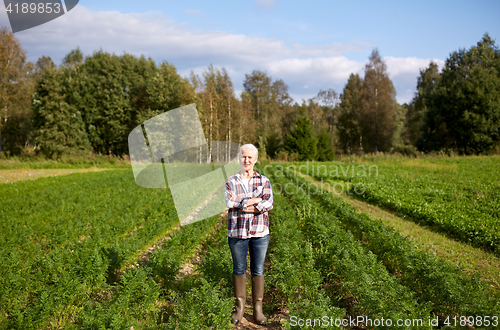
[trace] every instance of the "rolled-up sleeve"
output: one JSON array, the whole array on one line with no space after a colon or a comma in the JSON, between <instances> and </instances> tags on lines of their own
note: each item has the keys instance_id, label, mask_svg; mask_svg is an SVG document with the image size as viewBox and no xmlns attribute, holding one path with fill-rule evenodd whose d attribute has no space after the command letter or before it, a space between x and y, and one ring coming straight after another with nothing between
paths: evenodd
<instances>
[{"instance_id":1,"label":"rolled-up sleeve","mask_svg":"<svg viewBox=\"0 0 500 330\"><path fill-rule=\"evenodd\" d=\"M231 180L226 181L225 192L225 198L226 206L231 209L245 209L247 206L247 202L248 198L244 198L240 200L239 201L237 196L238 196L235 185L235 182Z\"/></svg>"},{"instance_id":2,"label":"rolled-up sleeve","mask_svg":"<svg viewBox=\"0 0 500 330\"><path fill-rule=\"evenodd\" d=\"M255 208L261 213L266 212L272 209L273 207L273 197L271 185L270 181L266 177L266 180L264 186L262 190L262 197L261 195L262 200L259 203L255 204Z\"/></svg>"}]
</instances>

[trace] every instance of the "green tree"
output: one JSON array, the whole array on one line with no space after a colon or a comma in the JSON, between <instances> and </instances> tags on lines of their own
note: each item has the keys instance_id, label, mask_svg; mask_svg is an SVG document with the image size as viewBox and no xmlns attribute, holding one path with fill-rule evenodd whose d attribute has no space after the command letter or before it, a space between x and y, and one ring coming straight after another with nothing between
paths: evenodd
<instances>
[{"instance_id":1,"label":"green tree","mask_svg":"<svg viewBox=\"0 0 500 330\"><path fill-rule=\"evenodd\" d=\"M276 80L272 83L272 91L274 95L273 99L275 100L276 104L279 109L284 109L284 108L292 105L292 99L289 94L288 91L288 86L283 80L280 79Z\"/></svg>"},{"instance_id":2,"label":"green tree","mask_svg":"<svg viewBox=\"0 0 500 330\"><path fill-rule=\"evenodd\" d=\"M223 67L217 74L217 81L219 88L218 88L220 95L220 125L219 140L228 141L235 141L235 118L236 118L235 114L238 109L236 105L238 101L235 95L232 81L226 69ZM229 157L228 150L219 150L219 153L225 153L221 155L217 155L217 160L229 161Z\"/></svg>"},{"instance_id":3,"label":"green tree","mask_svg":"<svg viewBox=\"0 0 500 330\"><path fill-rule=\"evenodd\" d=\"M115 154L122 155L128 151L127 140L129 129L128 122L132 115L132 108L127 91L134 86L125 80L121 57L100 51L86 58L84 64L73 69L69 69L73 74L76 89L75 93L79 95L77 103L84 114L85 123L89 133L89 139L95 152L106 154ZM74 104L75 100L69 102Z\"/></svg>"},{"instance_id":4,"label":"green tree","mask_svg":"<svg viewBox=\"0 0 500 330\"><path fill-rule=\"evenodd\" d=\"M193 89L197 94L199 105L198 109L202 123L205 135L209 141L227 141L236 142L240 144L248 142L255 143L253 117L251 114L251 107L249 98L244 93L239 101L235 95L233 83L227 71L223 66L222 70L210 65L207 70L203 72L203 79L191 73L190 81ZM219 150L212 155L215 162L224 161L231 157L229 150L216 149Z\"/></svg>"},{"instance_id":5,"label":"green tree","mask_svg":"<svg viewBox=\"0 0 500 330\"><path fill-rule=\"evenodd\" d=\"M351 74L344 88L343 92L340 96L339 115L337 123L337 129L338 139L340 147L345 148L345 153L351 153L352 150L357 150L360 148L361 138L361 130L359 124L359 119L362 109L362 94L363 82L359 75L350 73Z\"/></svg>"},{"instance_id":6,"label":"green tree","mask_svg":"<svg viewBox=\"0 0 500 330\"><path fill-rule=\"evenodd\" d=\"M138 58L129 54L118 56L100 51L85 59L85 63L74 71L80 81L79 104L85 114L85 122L94 151L106 154L123 154L128 152L128 134L134 127L155 116L169 110L194 102L194 92L190 84L177 74L175 67L164 61L157 67L152 59Z\"/></svg>"},{"instance_id":7,"label":"green tree","mask_svg":"<svg viewBox=\"0 0 500 330\"><path fill-rule=\"evenodd\" d=\"M250 74L246 74L243 85L247 96L251 101L252 109L256 123L257 131L266 139L274 132L283 130L282 121L287 111L291 106L291 99L288 93L288 86L281 80L272 81L272 78L268 76L266 72L255 70Z\"/></svg>"},{"instance_id":8,"label":"green tree","mask_svg":"<svg viewBox=\"0 0 500 330\"><path fill-rule=\"evenodd\" d=\"M278 132L274 131L269 134L266 140L265 146L266 148L267 153L271 158L275 158L281 147L281 143L282 139L281 138L281 134Z\"/></svg>"},{"instance_id":9,"label":"green tree","mask_svg":"<svg viewBox=\"0 0 500 330\"><path fill-rule=\"evenodd\" d=\"M253 116L252 111L251 102L250 98L246 92L242 92L241 99L237 104L237 110L234 117L235 128L235 132L238 137L237 141L239 145L257 140L256 136L257 134L256 126L256 122Z\"/></svg>"},{"instance_id":10,"label":"green tree","mask_svg":"<svg viewBox=\"0 0 500 330\"><path fill-rule=\"evenodd\" d=\"M190 103L195 103L195 95L194 90L187 80L182 78L177 72L176 67L166 62L162 62L157 69L155 75L149 78L146 82L146 90L148 97L147 108L151 111L157 111L161 113Z\"/></svg>"},{"instance_id":11,"label":"green tree","mask_svg":"<svg viewBox=\"0 0 500 330\"><path fill-rule=\"evenodd\" d=\"M362 114L358 117L363 139L363 149L370 151L388 151L391 147L393 135L395 130L395 114L397 103L395 98L396 94L392 81L388 78L387 67L376 48L374 49L365 68L365 76L363 82L363 101Z\"/></svg>"},{"instance_id":12,"label":"green tree","mask_svg":"<svg viewBox=\"0 0 500 330\"><path fill-rule=\"evenodd\" d=\"M434 93L441 78L437 64L431 61L428 68L421 70L417 82L417 92L408 106L405 119L404 136L405 142L409 144L415 145L422 135L422 131L426 114L428 110L428 102Z\"/></svg>"},{"instance_id":13,"label":"green tree","mask_svg":"<svg viewBox=\"0 0 500 330\"><path fill-rule=\"evenodd\" d=\"M55 69L56 67L56 65L55 65L50 57L42 56L43 57L39 58L35 65L35 68L37 72L42 73L49 69Z\"/></svg>"},{"instance_id":14,"label":"green tree","mask_svg":"<svg viewBox=\"0 0 500 330\"><path fill-rule=\"evenodd\" d=\"M91 150L98 153L122 155L128 152L128 134L136 126L161 113L196 101L195 93L189 82L178 75L174 66L165 62L157 66L151 59L139 58L129 54L118 56L100 50L87 58L80 64L78 51L72 51L66 57L65 64L57 69L45 68L37 88L37 94L33 101L36 109L35 129L37 140L45 153L51 156L69 152Z\"/></svg>"},{"instance_id":15,"label":"green tree","mask_svg":"<svg viewBox=\"0 0 500 330\"><path fill-rule=\"evenodd\" d=\"M146 59L143 55L138 59L134 56L130 54L125 54L121 57L123 66L124 80L127 85L125 88L125 92L129 95L132 109L129 128L132 129L144 122L144 121L153 117L159 113L152 111L149 101L148 86L148 82L156 76L157 72L157 67L154 61L150 58Z\"/></svg>"},{"instance_id":16,"label":"green tree","mask_svg":"<svg viewBox=\"0 0 500 330\"><path fill-rule=\"evenodd\" d=\"M33 64L26 61L26 54L19 41L8 28L2 27L0 30L0 152L4 151L8 151L15 154L20 153L23 147L30 143L32 112L30 108L31 100L31 95L34 90L35 77Z\"/></svg>"},{"instance_id":17,"label":"green tree","mask_svg":"<svg viewBox=\"0 0 500 330\"><path fill-rule=\"evenodd\" d=\"M272 92L272 81L271 77L267 76L266 72L255 70L250 74L245 74L245 79L243 85L244 89L249 95L254 113L255 118L259 120L269 115L272 111L272 107L274 102Z\"/></svg>"},{"instance_id":18,"label":"green tree","mask_svg":"<svg viewBox=\"0 0 500 330\"><path fill-rule=\"evenodd\" d=\"M439 83L434 95L429 99L429 109L426 116L424 133L418 143L419 147L425 150L453 149L463 154L480 153L487 152L500 144L500 51L489 35L485 34L480 42L468 50L462 49L452 53L446 61Z\"/></svg>"},{"instance_id":19,"label":"green tree","mask_svg":"<svg viewBox=\"0 0 500 330\"><path fill-rule=\"evenodd\" d=\"M267 159L267 154L265 142L263 136L259 136L259 139L257 143L258 153L258 159L259 161L263 161Z\"/></svg>"},{"instance_id":20,"label":"green tree","mask_svg":"<svg viewBox=\"0 0 500 330\"><path fill-rule=\"evenodd\" d=\"M69 68L63 68L58 70L52 69L45 71L38 84L35 92L33 96L33 103L35 136L35 140L39 148L47 157L56 158L64 154L86 153L92 149L86 132L82 114L75 105L67 102L69 93L72 89L70 85L72 84L71 71Z\"/></svg>"},{"instance_id":21,"label":"green tree","mask_svg":"<svg viewBox=\"0 0 500 330\"><path fill-rule=\"evenodd\" d=\"M317 160L317 140L314 136L313 129L311 122L307 115L305 107L301 107L299 117L296 123L292 128L290 132L286 135L284 143L284 148L289 154L297 153L299 161L310 160Z\"/></svg>"},{"instance_id":22,"label":"green tree","mask_svg":"<svg viewBox=\"0 0 500 330\"><path fill-rule=\"evenodd\" d=\"M202 111L205 119L205 134L209 142L210 141L218 141L219 139L218 133L219 129L219 124L218 115L221 102L220 87L217 80L218 69L214 68L213 65L209 65L208 70L203 73L203 92L202 97L203 103L203 107Z\"/></svg>"},{"instance_id":23,"label":"green tree","mask_svg":"<svg viewBox=\"0 0 500 330\"><path fill-rule=\"evenodd\" d=\"M405 145L405 139L404 141L405 133L405 121L409 106L405 103L401 105L399 104L396 105L395 118L395 129L393 137L392 145L395 146L401 146Z\"/></svg>"},{"instance_id":24,"label":"green tree","mask_svg":"<svg viewBox=\"0 0 500 330\"><path fill-rule=\"evenodd\" d=\"M317 160L322 161L329 161L333 160L334 154L334 150L331 143L331 136L326 128L323 128L318 136L317 143Z\"/></svg>"},{"instance_id":25,"label":"green tree","mask_svg":"<svg viewBox=\"0 0 500 330\"><path fill-rule=\"evenodd\" d=\"M331 88L327 90L320 90L315 98L322 106L323 111L322 118L327 126L329 132L335 135L335 126L338 114L337 113L338 108L337 107L339 101L339 95Z\"/></svg>"},{"instance_id":26,"label":"green tree","mask_svg":"<svg viewBox=\"0 0 500 330\"><path fill-rule=\"evenodd\" d=\"M77 49L72 50L64 57L62 61L62 65L67 66L75 66L83 63L84 59L84 56L79 47L75 48Z\"/></svg>"},{"instance_id":27,"label":"green tree","mask_svg":"<svg viewBox=\"0 0 500 330\"><path fill-rule=\"evenodd\" d=\"M307 102L303 102L302 107L304 107L307 109L308 117L310 118L314 133L317 134L321 131L323 127L325 127L326 122L324 116L323 110L325 110L313 99L308 99Z\"/></svg>"}]
</instances>

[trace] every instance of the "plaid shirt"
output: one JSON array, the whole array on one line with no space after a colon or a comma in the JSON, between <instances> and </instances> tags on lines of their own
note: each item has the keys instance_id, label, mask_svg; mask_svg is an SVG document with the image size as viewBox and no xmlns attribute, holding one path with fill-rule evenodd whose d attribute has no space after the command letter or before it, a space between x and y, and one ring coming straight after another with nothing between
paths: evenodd
<instances>
[{"instance_id":1,"label":"plaid shirt","mask_svg":"<svg viewBox=\"0 0 500 330\"><path fill-rule=\"evenodd\" d=\"M228 216L228 236L234 238L248 238L250 233L252 235L262 233L269 228L269 224L268 211L273 208L273 198L270 180L266 177L255 171L249 182L250 191L248 191L247 186L243 184L241 175L237 173L226 180L225 197L226 204L229 209ZM247 208L247 200L251 198L262 198L262 201L254 205L259 212L258 214L244 212L241 210Z\"/></svg>"}]
</instances>

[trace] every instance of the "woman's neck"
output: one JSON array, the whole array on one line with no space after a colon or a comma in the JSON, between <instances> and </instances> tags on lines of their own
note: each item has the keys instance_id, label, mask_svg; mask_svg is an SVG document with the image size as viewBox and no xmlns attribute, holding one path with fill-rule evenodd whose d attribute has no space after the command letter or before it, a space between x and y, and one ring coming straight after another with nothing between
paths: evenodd
<instances>
[{"instance_id":1,"label":"woman's neck","mask_svg":"<svg viewBox=\"0 0 500 330\"><path fill-rule=\"evenodd\" d=\"M252 170L246 171L243 170L239 173L241 173L242 178L247 179L252 177L254 172L253 169Z\"/></svg>"}]
</instances>

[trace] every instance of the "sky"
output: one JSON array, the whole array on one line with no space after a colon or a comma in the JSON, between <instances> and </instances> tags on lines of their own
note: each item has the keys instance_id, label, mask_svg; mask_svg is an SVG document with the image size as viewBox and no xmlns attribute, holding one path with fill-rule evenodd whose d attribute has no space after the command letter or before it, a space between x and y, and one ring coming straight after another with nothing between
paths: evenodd
<instances>
[{"instance_id":1,"label":"sky","mask_svg":"<svg viewBox=\"0 0 500 330\"><path fill-rule=\"evenodd\" d=\"M245 75L255 70L266 71L274 80L281 79L289 86L289 93L296 102L313 97L321 90L334 89L337 93L341 93L351 72L364 76L364 68L373 49L377 48L387 65L389 76L396 90L396 98L399 103L409 102L415 93L419 70L426 68L432 59L442 68L450 53L476 45L486 32L500 44L500 0L458 1L343 1L248 0L232 1L190 1L151 0L145 1L81 0L75 8L59 18L39 26L15 34L26 51L28 60L35 63L40 56L50 56L57 65L67 53L79 46L85 56L101 50L119 55L126 53L153 58L157 63L165 61L175 65L179 74L187 77L191 71L201 76L210 64L217 68L225 67L232 79L237 93L241 92ZM4 5L0 4L0 26L10 26Z\"/></svg>"}]
</instances>

